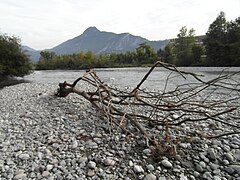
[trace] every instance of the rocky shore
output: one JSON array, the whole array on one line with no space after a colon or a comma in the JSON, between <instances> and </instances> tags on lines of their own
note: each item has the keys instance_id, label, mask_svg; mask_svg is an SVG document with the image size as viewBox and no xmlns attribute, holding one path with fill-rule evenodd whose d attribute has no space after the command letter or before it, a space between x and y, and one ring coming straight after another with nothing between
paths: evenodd
<instances>
[{"instance_id":1,"label":"rocky shore","mask_svg":"<svg viewBox=\"0 0 240 180\"><path fill-rule=\"evenodd\" d=\"M152 149L144 144L142 136L134 137L118 132L112 132L107 123L101 119L97 111L86 101L82 97L72 94L64 99L53 96L58 84L47 84L27 83L3 88L0 92L0 179L4 180L11 179L17 180L24 179L44 179L48 180L59 179L121 179L166 180L170 179L193 180L197 179L218 180L240 180L240 136L237 134L214 139L207 139L196 136L177 144L177 154L175 158L161 157L156 162L152 156ZM198 123L193 130L191 124L182 124L183 128L190 131L194 134L196 130L217 133L226 131L227 127L215 122L209 123ZM154 133L161 133L161 131L155 128Z\"/></svg>"}]
</instances>

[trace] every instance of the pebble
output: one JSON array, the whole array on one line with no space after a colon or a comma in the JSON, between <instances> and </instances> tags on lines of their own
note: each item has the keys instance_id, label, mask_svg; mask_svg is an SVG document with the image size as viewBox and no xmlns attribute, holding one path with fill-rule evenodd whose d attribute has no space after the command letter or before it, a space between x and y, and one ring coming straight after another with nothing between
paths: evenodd
<instances>
[{"instance_id":1,"label":"pebble","mask_svg":"<svg viewBox=\"0 0 240 180\"><path fill-rule=\"evenodd\" d=\"M221 162L225 165L229 165L229 161L225 159Z\"/></svg>"},{"instance_id":2,"label":"pebble","mask_svg":"<svg viewBox=\"0 0 240 180\"><path fill-rule=\"evenodd\" d=\"M165 176L161 176L157 179L160 180L167 180Z\"/></svg>"},{"instance_id":3,"label":"pebble","mask_svg":"<svg viewBox=\"0 0 240 180\"><path fill-rule=\"evenodd\" d=\"M219 165L218 165L214 163L209 163L210 168L213 170L215 170L219 168Z\"/></svg>"},{"instance_id":4,"label":"pebble","mask_svg":"<svg viewBox=\"0 0 240 180\"><path fill-rule=\"evenodd\" d=\"M72 143L72 148L74 149L78 147L78 143L76 139L74 139Z\"/></svg>"},{"instance_id":5,"label":"pebble","mask_svg":"<svg viewBox=\"0 0 240 180\"><path fill-rule=\"evenodd\" d=\"M180 180L188 180L187 176L186 176L183 174L180 175Z\"/></svg>"},{"instance_id":6,"label":"pebble","mask_svg":"<svg viewBox=\"0 0 240 180\"><path fill-rule=\"evenodd\" d=\"M206 179L212 179L213 177L212 178L211 172L206 172L203 174L203 178Z\"/></svg>"},{"instance_id":7,"label":"pebble","mask_svg":"<svg viewBox=\"0 0 240 180\"><path fill-rule=\"evenodd\" d=\"M144 178L144 180L156 180L157 178L154 174L150 173L151 174L147 174Z\"/></svg>"},{"instance_id":8,"label":"pebble","mask_svg":"<svg viewBox=\"0 0 240 180\"><path fill-rule=\"evenodd\" d=\"M26 179L27 175L23 173L22 174L18 174L14 176L13 180L21 180Z\"/></svg>"},{"instance_id":9,"label":"pebble","mask_svg":"<svg viewBox=\"0 0 240 180\"><path fill-rule=\"evenodd\" d=\"M229 153L226 153L225 155L227 160L230 162L234 161L234 157Z\"/></svg>"},{"instance_id":10,"label":"pebble","mask_svg":"<svg viewBox=\"0 0 240 180\"><path fill-rule=\"evenodd\" d=\"M151 153L151 149L144 149L143 152L145 155L150 155Z\"/></svg>"},{"instance_id":11,"label":"pebble","mask_svg":"<svg viewBox=\"0 0 240 180\"><path fill-rule=\"evenodd\" d=\"M196 170L199 172L203 172L203 168L200 164L196 164Z\"/></svg>"},{"instance_id":12,"label":"pebble","mask_svg":"<svg viewBox=\"0 0 240 180\"><path fill-rule=\"evenodd\" d=\"M191 142L197 144L202 142L200 138L198 137L192 137Z\"/></svg>"},{"instance_id":13,"label":"pebble","mask_svg":"<svg viewBox=\"0 0 240 180\"><path fill-rule=\"evenodd\" d=\"M198 165L202 166L203 169L207 168L206 167L206 163L202 161L198 163L200 164Z\"/></svg>"},{"instance_id":14,"label":"pebble","mask_svg":"<svg viewBox=\"0 0 240 180\"><path fill-rule=\"evenodd\" d=\"M192 147L190 145L190 143L180 143L179 146L180 147L187 149L188 147Z\"/></svg>"},{"instance_id":15,"label":"pebble","mask_svg":"<svg viewBox=\"0 0 240 180\"><path fill-rule=\"evenodd\" d=\"M90 170L87 172L87 176L91 177L95 175L95 171L94 170Z\"/></svg>"},{"instance_id":16,"label":"pebble","mask_svg":"<svg viewBox=\"0 0 240 180\"><path fill-rule=\"evenodd\" d=\"M150 165L147 165L147 169L150 171L153 171L155 169L153 165L152 164L148 164Z\"/></svg>"},{"instance_id":17,"label":"pebble","mask_svg":"<svg viewBox=\"0 0 240 180\"><path fill-rule=\"evenodd\" d=\"M23 160L28 160L30 158L29 154L27 154L23 153L25 154L21 154L20 153L19 158Z\"/></svg>"},{"instance_id":18,"label":"pebble","mask_svg":"<svg viewBox=\"0 0 240 180\"><path fill-rule=\"evenodd\" d=\"M181 170L177 168L173 168L173 170L172 171L176 173L180 173L181 171Z\"/></svg>"},{"instance_id":19,"label":"pebble","mask_svg":"<svg viewBox=\"0 0 240 180\"><path fill-rule=\"evenodd\" d=\"M133 168L136 173L143 173L144 171L145 170L141 167L143 166L138 165L134 165L134 167Z\"/></svg>"},{"instance_id":20,"label":"pebble","mask_svg":"<svg viewBox=\"0 0 240 180\"><path fill-rule=\"evenodd\" d=\"M199 177L200 175L200 173L196 171L194 171L193 174L195 177Z\"/></svg>"},{"instance_id":21,"label":"pebble","mask_svg":"<svg viewBox=\"0 0 240 180\"><path fill-rule=\"evenodd\" d=\"M165 159L161 161L161 163L164 167L168 168L172 168L172 163Z\"/></svg>"},{"instance_id":22,"label":"pebble","mask_svg":"<svg viewBox=\"0 0 240 180\"><path fill-rule=\"evenodd\" d=\"M88 158L86 157L80 157L79 161L78 159L79 163L84 163L88 161Z\"/></svg>"},{"instance_id":23,"label":"pebble","mask_svg":"<svg viewBox=\"0 0 240 180\"><path fill-rule=\"evenodd\" d=\"M114 166L115 165L115 161L113 160L114 159L108 158L104 160L104 165L109 166Z\"/></svg>"},{"instance_id":24,"label":"pebble","mask_svg":"<svg viewBox=\"0 0 240 180\"><path fill-rule=\"evenodd\" d=\"M53 165L52 164L48 164L46 168L47 171L51 171L49 170L53 169Z\"/></svg>"},{"instance_id":25,"label":"pebble","mask_svg":"<svg viewBox=\"0 0 240 180\"><path fill-rule=\"evenodd\" d=\"M215 160L216 160L216 153L214 149L213 148L209 148L208 151L208 152L210 159Z\"/></svg>"},{"instance_id":26,"label":"pebble","mask_svg":"<svg viewBox=\"0 0 240 180\"><path fill-rule=\"evenodd\" d=\"M89 161L88 163L88 167L91 169L95 169L96 167L96 163L93 161Z\"/></svg>"},{"instance_id":27,"label":"pebble","mask_svg":"<svg viewBox=\"0 0 240 180\"><path fill-rule=\"evenodd\" d=\"M218 176L213 176L213 180L220 180L222 179Z\"/></svg>"},{"instance_id":28,"label":"pebble","mask_svg":"<svg viewBox=\"0 0 240 180\"><path fill-rule=\"evenodd\" d=\"M43 171L42 176L45 177L49 176L50 175L49 171Z\"/></svg>"},{"instance_id":29,"label":"pebble","mask_svg":"<svg viewBox=\"0 0 240 180\"><path fill-rule=\"evenodd\" d=\"M135 164L130 160L128 164L129 164L130 168L131 167Z\"/></svg>"}]
</instances>

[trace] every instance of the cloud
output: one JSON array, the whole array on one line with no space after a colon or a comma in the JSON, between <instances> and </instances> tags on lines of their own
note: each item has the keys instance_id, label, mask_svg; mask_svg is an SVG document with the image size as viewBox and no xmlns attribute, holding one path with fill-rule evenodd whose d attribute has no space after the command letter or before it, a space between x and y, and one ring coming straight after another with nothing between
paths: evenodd
<instances>
[{"instance_id":1,"label":"cloud","mask_svg":"<svg viewBox=\"0 0 240 180\"><path fill-rule=\"evenodd\" d=\"M81 34L84 30L90 26L94 26L103 31L109 31L119 33L128 32L132 34L141 36L151 40L157 40L176 37L182 26L187 26L187 28L194 28L197 34L205 34L209 26L222 10L226 13L227 20L232 20L240 16L239 12L240 2L239 0L176 0L147 0L114 0L116 1L108 0L43 0L39 1L35 0L0 0L0 31L5 33L14 34L21 37L23 43L37 49L43 49L53 47L64 41Z\"/></svg>"}]
</instances>

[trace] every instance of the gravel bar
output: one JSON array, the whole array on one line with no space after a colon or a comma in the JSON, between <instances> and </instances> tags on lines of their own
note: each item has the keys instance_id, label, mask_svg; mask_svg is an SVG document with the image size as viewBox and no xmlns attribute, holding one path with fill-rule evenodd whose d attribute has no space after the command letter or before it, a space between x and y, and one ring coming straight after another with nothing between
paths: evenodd
<instances>
[{"instance_id":1,"label":"gravel bar","mask_svg":"<svg viewBox=\"0 0 240 180\"><path fill-rule=\"evenodd\" d=\"M240 180L240 138L238 134L210 140L199 137L194 137L178 144L178 153L175 159L164 157L158 162L154 161L151 155L151 148L145 146L141 137L134 137L118 132L111 132L107 123L101 119L97 111L85 100L80 96L72 94L65 98L58 98L53 95L57 88L57 84L24 83L0 89L0 179L4 180L11 179L17 180L42 179L50 180L59 179L125 179L161 180L176 179L186 180L205 179L224 180L235 179ZM217 133L225 130L224 126L213 122L210 127L204 123L199 125L199 130L204 131L213 131ZM183 124L185 129L191 130L191 126L187 124ZM161 133L162 131L156 129L154 133Z\"/></svg>"}]
</instances>

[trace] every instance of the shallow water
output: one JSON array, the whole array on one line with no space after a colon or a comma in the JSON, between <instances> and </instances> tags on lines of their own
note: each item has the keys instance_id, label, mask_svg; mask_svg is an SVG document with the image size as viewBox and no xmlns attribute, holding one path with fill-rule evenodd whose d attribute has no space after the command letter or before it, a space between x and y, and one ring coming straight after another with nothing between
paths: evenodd
<instances>
[{"instance_id":1,"label":"shallow water","mask_svg":"<svg viewBox=\"0 0 240 180\"><path fill-rule=\"evenodd\" d=\"M46 70L42 71L35 71L31 74L26 76L23 78L17 78L13 80L9 80L0 82L0 88L16 84L33 82L38 83L54 83L57 87L59 82L67 81L67 82L71 83L77 79L85 74L85 70ZM135 87L143 78L150 68L144 67L145 68L138 67L140 68L115 68L95 69L96 72L100 79L106 83L119 87ZM157 67L150 75L146 81L142 84L141 88L147 88L159 90L163 90L164 88L171 89L175 87L180 84L187 84L193 82L197 82L189 75L185 75L177 73L173 73L163 68ZM196 73L194 74L202 75L200 78L205 81L208 81L215 78L219 77L220 75L233 73L240 72L240 68L240 67L229 68L221 67L183 67L178 69L182 71ZM239 73L234 76L234 79L240 82L240 73Z\"/></svg>"},{"instance_id":2,"label":"shallow water","mask_svg":"<svg viewBox=\"0 0 240 180\"><path fill-rule=\"evenodd\" d=\"M145 68L117 68L95 69L95 70L100 79L106 83L113 85L124 87L135 87L139 83L150 68L143 67ZM180 84L185 84L196 81L189 75L182 75L178 73L173 73L163 68L157 67L150 75L146 81L142 84L141 88L148 88L152 89L163 90L167 83L167 88L171 88L175 87ZM71 83L79 77L83 76L85 72L84 70L49 70L45 71L36 71L32 74L24 77L24 80L32 82L49 83L56 83L56 86L60 82L66 81ZM219 67L186 67L182 68L179 68L179 70L189 72L195 73L204 76L200 77L203 81L207 81L216 78L220 75L227 74L240 71L240 67L229 68ZM240 82L240 74L236 74L234 78Z\"/></svg>"}]
</instances>

